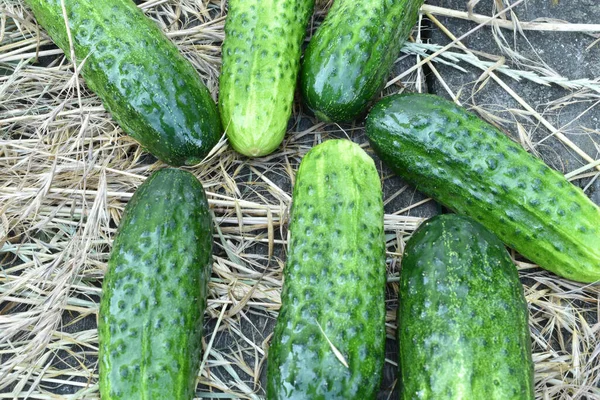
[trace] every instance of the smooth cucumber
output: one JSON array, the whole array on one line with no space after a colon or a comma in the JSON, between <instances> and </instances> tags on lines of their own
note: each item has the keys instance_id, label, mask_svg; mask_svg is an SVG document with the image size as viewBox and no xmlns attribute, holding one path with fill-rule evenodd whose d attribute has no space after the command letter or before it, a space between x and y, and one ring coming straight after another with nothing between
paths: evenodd
<instances>
[{"instance_id":1,"label":"smooth cucumber","mask_svg":"<svg viewBox=\"0 0 600 400\"><path fill-rule=\"evenodd\" d=\"M600 281L600 209L578 188L568 182L563 175L545 165L541 160L535 158L497 129L451 102L432 95L409 94L391 96L378 103L367 116L366 131L372 146L383 161L397 173L420 190L457 212L474 218L502 239L505 243L542 267L568 279L584 282Z\"/></svg>"},{"instance_id":2,"label":"smooth cucumber","mask_svg":"<svg viewBox=\"0 0 600 400\"><path fill-rule=\"evenodd\" d=\"M374 399L380 384L385 356L385 288L386 276L381 183L373 161L358 145L346 140L329 140L315 147L304 157L299 168L294 189L291 215L289 252L285 268L280 311L268 355L267 399L345 399ZM342 356L335 356L332 345Z\"/></svg>"},{"instance_id":3,"label":"smooth cucumber","mask_svg":"<svg viewBox=\"0 0 600 400\"><path fill-rule=\"evenodd\" d=\"M81 72L88 87L100 97L105 107L125 132L135 139L148 151L161 160L172 165L195 164L201 161L218 141L222 132L217 107L193 66L178 51L175 45L166 38L157 25L145 16L131 0L79 0L64 2L77 65L83 65ZM61 6L61 0L26 0L38 22L48 33L54 42L71 58L70 43Z\"/></svg>"},{"instance_id":4,"label":"smooth cucumber","mask_svg":"<svg viewBox=\"0 0 600 400\"><path fill-rule=\"evenodd\" d=\"M305 34L306 27L314 5L314 0L229 0L226 20L220 81L219 107L223 123L230 143L235 150L247 156L256 157L269 154L279 146L283 139L291 113L301 54L301 47Z\"/></svg>"},{"instance_id":5,"label":"smooth cucumber","mask_svg":"<svg viewBox=\"0 0 600 400\"><path fill-rule=\"evenodd\" d=\"M527 306L516 268L501 241L478 223L466 217L454 215L441 215L428 220L422 224L407 243L402 261L399 292L398 327L401 399L447 399L534 400L533 368Z\"/></svg>"},{"instance_id":6,"label":"smooth cucumber","mask_svg":"<svg viewBox=\"0 0 600 400\"><path fill-rule=\"evenodd\" d=\"M203 316L206 305L207 287L212 259L212 224L207 201L201 184L191 173L174 169L163 169L156 172L141 185L127 205L114 242L103 287L98 322L99 347L100 391L102 399L177 399L185 400L194 398L196 380L202 352Z\"/></svg>"},{"instance_id":7,"label":"smooth cucumber","mask_svg":"<svg viewBox=\"0 0 600 400\"><path fill-rule=\"evenodd\" d=\"M312 38L306 50L301 69L301 89L304 102L320 120L338 122L354 120L364 114L370 102L382 89L401 48L417 20L423 0L368 0L364 1L348 0L335 0L327 16Z\"/></svg>"}]
</instances>

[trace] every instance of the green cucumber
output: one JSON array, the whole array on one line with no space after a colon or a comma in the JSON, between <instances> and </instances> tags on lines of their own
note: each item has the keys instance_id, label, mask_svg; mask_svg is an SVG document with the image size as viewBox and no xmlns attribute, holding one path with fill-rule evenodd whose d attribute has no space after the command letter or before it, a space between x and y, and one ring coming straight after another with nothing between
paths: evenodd
<instances>
[{"instance_id":1,"label":"green cucumber","mask_svg":"<svg viewBox=\"0 0 600 400\"><path fill-rule=\"evenodd\" d=\"M306 50L301 69L301 89L304 101L308 108L312 110L318 118L325 121L348 122L360 117L366 110L370 102L381 90L401 49L417 19L423 0L368 0L364 1L348 0L335 0L327 16L312 38Z\"/></svg>"},{"instance_id":2,"label":"green cucumber","mask_svg":"<svg viewBox=\"0 0 600 400\"><path fill-rule=\"evenodd\" d=\"M294 189L291 215L289 252L285 270L281 299L282 303L268 355L267 399L374 399L380 384L385 356L385 292L386 276L381 183L373 161L359 146L347 140L330 140L313 148L303 159L299 168Z\"/></svg>"},{"instance_id":3,"label":"green cucumber","mask_svg":"<svg viewBox=\"0 0 600 400\"><path fill-rule=\"evenodd\" d=\"M527 306L516 268L501 241L478 223L466 217L454 215L443 215L426 220L408 241L403 255L399 291L398 327L401 399L474 399L521 400L534 399L533 363L532 359Z\"/></svg>"},{"instance_id":4,"label":"green cucumber","mask_svg":"<svg viewBox=\"0 0 600 400\"><path fill-rule=\"evenodd\" d=\"M383 161L397 173L420 190L456 212L471 216L497 235L502 241L542 267L568 279L584 282L600 281L600 209L578 188L569 183L563 175L551 169L495 128L451 102L433 95L409 94L391 96L378 103L367 116L366 131L372 146Z\"/></svg>"},{"instance_id":5,"label":"green cucumber","mask_svg":"<svg viewBox=\"0 0 600 400\"><path fill-rule=\"evenodd\" d=\"M219 107L223 123L231 146L240 153L252 157L267 155L275 150L282 142L291 113L301 54L301 47L314 4L314 0L229 0L225 27L225 38L222 52L223 64L220 79Z\"/></svg>"},{"instance_id":6,"label":"green cucumber","mask_svg":"<svg viewBox=\"0 0 600 400\"><path fill-rule=\"evenodd\" d=\"M212 223L206 198L201 184L191 173L174 169L163 169L156 172L141 185L127 205L114 242L103 287L98 321L100 386L101 399L192 399L202 352L203 316L206 307L207 287L212 259Z\"/></svg>"},{"instance_id":7,"label":"green cucumber","mask_svg":"<svg viewBox=\"0 0 600 400\"><path fill-rule=\"evenodd\" d=\"M145 16L131 0L88 0L64 1L65 16L62 11L61 0L26 0L40 25L46 30L54 42L71 58L70 42L65 23L67 17L77 66L83 65L81 72L88 87L100 97L105 107L124 131L136 140L148 151L161 160L171 165L196 164L204 158L221 137L221 127L217 107L193 66L178 51L175 45L166 38L157 25Z\"/></svg>"}]
</instances>

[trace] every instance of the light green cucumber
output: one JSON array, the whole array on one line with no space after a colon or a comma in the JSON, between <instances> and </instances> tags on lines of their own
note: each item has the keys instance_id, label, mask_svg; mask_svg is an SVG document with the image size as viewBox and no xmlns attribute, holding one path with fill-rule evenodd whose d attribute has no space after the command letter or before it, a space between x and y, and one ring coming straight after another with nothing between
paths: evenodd
<instances>
[{"instance_id":1,"label":"light green cucumber","mask_svg":"<svg viewBox=\"0 0 600 400\"><path fill-rule=\"evenodd\" d=\"M291 113L301 53L301 47L305 34L306 27L314 5L314 0L229 0L225 27L225 38L222 51L223 63L220 79L219 98L219 107L223 124L232 147L241 154L252 157L259 157L273 152L282 142Z\"/></svg>"}]
</instances>

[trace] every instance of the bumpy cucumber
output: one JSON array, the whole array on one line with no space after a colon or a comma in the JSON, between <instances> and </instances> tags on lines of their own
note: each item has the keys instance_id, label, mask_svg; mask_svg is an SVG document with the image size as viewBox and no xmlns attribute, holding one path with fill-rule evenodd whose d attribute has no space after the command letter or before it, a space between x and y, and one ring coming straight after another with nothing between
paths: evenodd
<instances>
[{"instance_id":1,"label":"bumpy cucumber","mask_svg":"<svg viewBox=\"0 0 600 400\"><path fill-rule=\"evenodd\" d=\"M102 399L192 399L202 351L203 321L212 253L211 219L206 198L201 183L191 174L182 170L165 169L157 171L140 186L128 204L115 239L104 282L98 321L99 347L100 388Z\"/></svg>"},{"instance_id":2,"label":"bumpy cucumber","mask_svg":"<svg viewBox=\"0 0 600 400\"><path fill-rule=\"evenodd\" d=\"M347 0L335 0L326 18L311 40L305 53L301 71L301 89L304 101L320 120L340 122L354 120L365 112L370 102L381 90L394 62L418 17L418 11L424 0L369 0L365 1Z\"/></svg>"},{"instance_id":3,"label":"bumpy cucumber","mask_svg":"<svg viewBox=\"0 0 600 400\"><path fill-rule=\"evenodd\" d=\"M276 149L282 141L290 118L301 53L301 45L305 35L306 27L314 5L314 0L229 0L223 47L223 64L220 82L219 107L223 123L230 143L235 150L245 155L253 157L262 156L270 153Z\"/></svg>"},{"instance_id":4,"label":"bumpy cucumber","mask_svg":"<svg viewBox=\"0 0 600 400\"><path fill-rule=\"evenodd\" d=\"M386 279L382 196L380 180L373 161L358 145L346 140L330 140L312 149L303 159L298 172L293 194L293 203L291 215L289 253L285 269L280 311L268 356L267 399L374 399L379 387L384 360L385 328L385 283ZM333 347L341 354L336 356Z\"/></svg>"},{"instance_id":5,"label":"bumpy cucumber","mask_svg":"<svg viewBox=\"0 0 600 400\"><path fill-rule=\"evenodd\" d=\"M501 132L453 103L432 95L411 94L391 96L378 103L367 117L366 131L372 146L386 164L420 190L459 213L471 216L497 235L508 245L539 265L563 277L582 282L592 282L600 280L600 209L578 188L569 183L560 173L551 169Z\"/></svg>"},{"instance_id":6,"label":"bumpy cucumber","mask_svg":"<svg viewBox=\"0 0 600 400\"><path fill-rule=\"evenodd\" d=\"M83 64L81 72L88 87L102 99L104 105L126 133L130 135L152 154L161 160L172 165L195 164L202 160L219 140L221 128L217 107L193 66L178 51L175 45L164 36L156 24L147 18L131 0L78 0L64 2L75 55L78 65ZM71 58L69 41L60 0L26 0L40 25L45 29L56 44Z\"/></svg>"},{"instance_id":7,"label":"bumpy cucumber","mask_svg":"<svg viewBox=\"0 0 600 400\"><path fill-rule=\"evenodd\" d=\"M416 231L407 244L403 257L399 293L398 326L401 399L476 399L521 400L534 399L533 367L528 320L527 306L517 271L501 241L478 223L466 217L454 215L443 215L428 220Z\"/></svg>"}]
</instances>

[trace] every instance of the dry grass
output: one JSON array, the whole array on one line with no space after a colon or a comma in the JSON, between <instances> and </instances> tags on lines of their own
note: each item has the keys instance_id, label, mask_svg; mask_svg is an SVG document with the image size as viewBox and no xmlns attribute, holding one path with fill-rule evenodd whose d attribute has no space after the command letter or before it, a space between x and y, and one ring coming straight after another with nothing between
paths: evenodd
<instances>
[{"instance_id":1,"label":"dry grass","mask_svg":"<svg viewBox=\"0 0 600 400\"><path fill-rule=\"evenodd\" d=\"M97 398L97 334L95 326L101 283L116 227L132 193L152 171L163 166L144 155L134 141L123 135L98 100L73 73L72 66L36 26L20 0L0 0L0 398ZM295 172L302 156L315 144L327 138L349 136L365 143L359 126L325 125L301 115L297 104L291 128L282 147L274 154L259 160L246 160L221 143L210 159L190 169L204 184L215 218L215 252L207 315L206 352L199 378L198 395L204 398L262 398L266 349L280 301L281 273L285 260L286 224ZM522 30L508 2L494 1L496 18L425 5L423 12L452 42L451 46L421 42L421 33L413 35L413 43L405 48L387 90L426 90L423 66L427 66L450 97L476 109L485 119L513 130L526 148L533 149L547 141L562 141L580 157L581 164L569 168L569 180L588 179L588 187L598 176L600 147L581 149L570 140L569 126L553 127L546 115L570 102L589 102L588 113L598 109L599 77L563 78L540 61L512 51L502 30L564 31L598 32L598 25L572 25L559 21L523 23ZM574 284L519 261L529 307L536 376L536 394L539 399L600 399L599 286ZM148 16L156 20L197 68L216 97L224 16L224 1L148 0L141 5ZM407 238L422 220L413 213L425 201L383 171L388 212L385 217L389 270L388 336L393 343L399 258ZM478 92L492 79L519 104L509 110L474 103L475 97L459 97L464 89L446 81L448 74L463 74L469 66L480 70L482 74L474 86ZM438 20L439 16L474 20L476 29L489 29L490 23L499 44L496 55L472 51L452 31ZM506 82L522 80L564 89L563 95L542 106L530 104ZM321 1L317 16L321 16L332 1ZM589 126L582 129L598 141L598 132ZM388 368L393 369L395 354L389 353ZM401 197L409 202L391 210ZM593 38L581 46L596 45ZM35 63L38 55L45 66Z\"/></svg>"}]
</instances>

